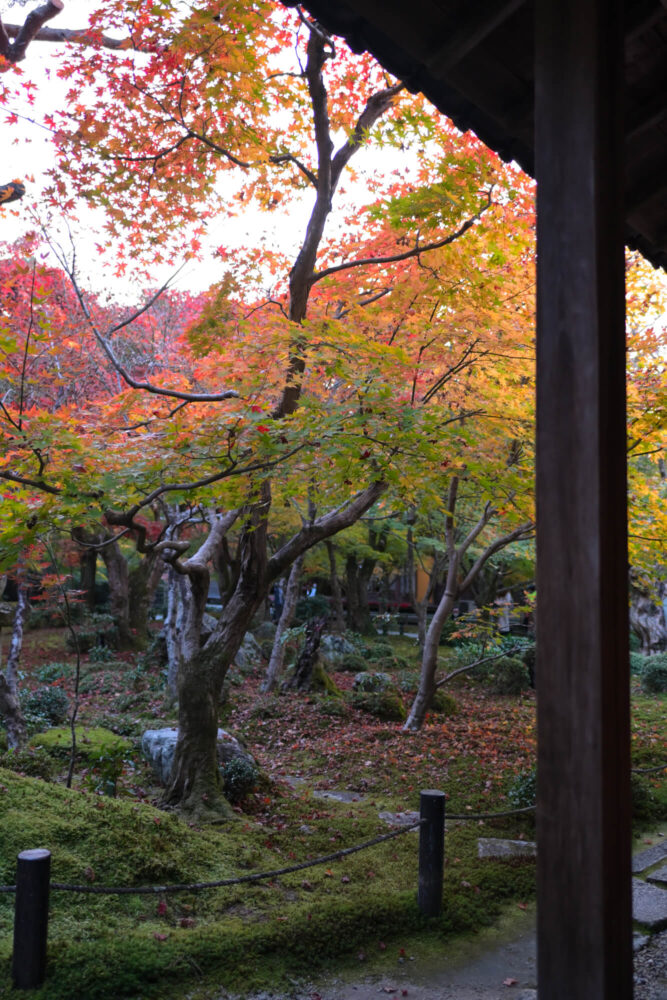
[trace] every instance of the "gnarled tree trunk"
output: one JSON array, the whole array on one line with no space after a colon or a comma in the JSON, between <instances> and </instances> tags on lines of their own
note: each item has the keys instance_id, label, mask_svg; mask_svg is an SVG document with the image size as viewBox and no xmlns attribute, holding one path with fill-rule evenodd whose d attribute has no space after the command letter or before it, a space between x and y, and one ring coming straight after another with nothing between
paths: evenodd
<instances>
[{"instance_id":1,"label":"gnarled tree trunk","mask_svg":"<svg viewBox=\"0 0 667 1000\"><path fill-rule=\"evenodd\" d=\"M638 635L641 641L641 652L648 656L661 651L667 648L667 623L665 611L665 600L667 596L667 581L662 581L657 584L654 595L635 587L631 587L630 622L632 630Z\"/></svg>"},{"instance_id":2,"label":"gnarled tree trunk","mask_svg":"<svg viewBox=\"0 0 667 1000\"><path fill-rule=\"evenodd\" d=\"M341 632L345 631L345 615L341 589L337 571L335 547L331 541L327 541L326 544L329 560L330 572L330 583L332 599L332 607L333 613L330 627L332 632Z\"/></svg>"}]
</instances>

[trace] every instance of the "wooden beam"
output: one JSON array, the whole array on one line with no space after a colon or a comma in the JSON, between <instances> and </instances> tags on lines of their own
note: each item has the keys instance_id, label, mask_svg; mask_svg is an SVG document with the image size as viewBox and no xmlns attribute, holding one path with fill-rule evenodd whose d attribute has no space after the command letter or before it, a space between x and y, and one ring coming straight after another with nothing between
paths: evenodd
<instances>
[{"instance_id":1,"label":"wooden beam","mask_svg":"<svg viewBox=\"0 0 667 1000\"><path fill-rule=\"evenodd\" d=\"M475 13L462 21L450 35L446 42L430 53L425 62L426 66L436 78L441 78L477 46L497 27L501 24L513 13L524 4L526 0L505 0L501 3L496 0L486 0L486 2L474 4Z\"/></svg>"},{"instance_id":2,"label":"wooden beam","mask_svg":"<svg viewBox=\"0 0 667 1000\"><path fill-rule=\"evenodd\" d=\"M622 180L622 59L621 0L536 0L536 168L538 184L537 480L538 544L538 991L540 1000L630 1000L632 992L630 857L631 833L630 798L625 427L624 280Z\"/></svg>"}]
</instances>

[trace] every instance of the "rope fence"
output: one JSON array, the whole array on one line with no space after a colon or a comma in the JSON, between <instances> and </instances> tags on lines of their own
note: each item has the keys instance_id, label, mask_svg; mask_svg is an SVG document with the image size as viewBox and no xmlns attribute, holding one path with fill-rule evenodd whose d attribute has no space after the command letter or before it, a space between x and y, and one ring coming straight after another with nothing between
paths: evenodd
<instances>
[{"instance_id":1,"label":"rope fence","mask_svg":"<svg viewBox=\"0 0 667 1000\"><path fill-rule=\"evenodd\" d=\"M437 916L441 913L444 868L445 810L445 793L435 790L421 791L419 818L387 833L316 858L263 872L247 874L208 882L142 886L101 886L50 882L51 852L45 849L26 850L18 854L16 885L0 886L0 893L15 893L14 947L12 961L12 975L16 989L32 989L42 985L45 976L48 923L49 894L51 890L92 895L161 895L180 892L195 892L269 880L332 862L392 840L419 828L419 867L417 900L420 911L426 916ZM467 820L501 817L529 812L534 806L500 813L480 814L452 814L447 818Z\"/></svg>"},{"instance_id":2,"label":"rope fence","mask_svg":"<svg viewBox=\"0 0 667 1000\"><path fill-rule=\"evenodd\" d=\"M41 985L45 978L49 898L50 890L93 895L160 895L182 892L195 892L269 880L332 862L378 845L419 828L419 867L417 901L422 914L429 917L437 916L441 913L444 868L445 812L445 793L437 790L423 790L420 795L420 818L388 833L379 835L363 842L316 858L264 872L248 874L207 882L141 886L100 886L50 882L51 851L44 849L25 850L18 855L16 885L0 885L0 893L15 893L14 946L12 960L12 975L16 989L33 989ZM480 821L524 814L535 811L535 805L491 813L447 813L447 819ZM632 770L641 773L655 773L663 767Z\"/></svg>"}]
</instances>

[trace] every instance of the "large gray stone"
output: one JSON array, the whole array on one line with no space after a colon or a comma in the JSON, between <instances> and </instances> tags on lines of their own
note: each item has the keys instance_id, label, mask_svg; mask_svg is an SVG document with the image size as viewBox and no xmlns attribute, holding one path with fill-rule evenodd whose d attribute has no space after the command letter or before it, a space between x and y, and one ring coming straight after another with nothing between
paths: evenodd
<instances>
[{"instance_id":1,"label":"large gray stone","mask_svg":"<svg viewBox=\"0 0 667 1000\"><path fill-rule=\"evenodd\" d=\"M393 679L388 673L382 672L363 671L356 674L354 678L353 687L355 691L368 692L382 692L395 690L395 685Z\"/></svg>"},{"instance_id":2,"label":"large gray stone","mask_svg":"<svg viewBox=\"0 0 667 1000\"><path fill-rule=\"evenodd\" d=\"M143 733L141 744L143 754L149 762L158 781L164 785L168 784L172 769L178 733L177 728L165 728L157 730L149 730ZM218 729L217 756L219 764L221 768L235 757L241 757L255 764L253 758L237 739L222 729Z\"/></svg>"},{"instance_id":3,"label":"large gray stone","mask_svg":"<svg viewBox=\"0 0 667 1000\"><path fill-rule=\"evenodd\" d=\"M663 866L663 867L650 873L647 877L648 881L663 886L667 889L667 866Z\"/></svg>"},{"instance_id":4,"label":"large gray stone","mask_svg":"<svg viewBox=\"0 0 667 1000\"><path fill-rule=\"evenodd\" d=\"M277 626L273 621L265 620L260 623L257 627L253 629L253 635L258 642L262 641L273 641L277 630Z\"/></svg>"},{"instance_id":5,"label":"large gray stone","mask_svg":"<svg viewBox=\"0 0 667 1000\"><path fill-rule=\"evenodd\" d=\"M651 847L633 856L632 861L632 873L637 874L656 864L664 858L667 858L667 837Z\"/></svg>"},{"instance_id":6,"label":"large gray stone","mask_svg":"<svg viewBox=\"0 0 667 1000\"><path fill-rule=\"evenodd\" d=\"M505 859L517 857L532 857L536 856L537 850L536 842L512 840L508 840L493 838L478 838L478 857L486 859Z\"/></svg>"},{"instance_id":7,"label":"large gray stone","mask_svg":"<svg viewBox=\"0 0 667 1000\"><path fill-rule=\"evenodd\" d=\"M416 811L392 812L384 811L379 813L379 818L390 825L398 827L409 826L419 821L420 817L420 813ZM414 831L418 832L419 827L414 827Z\"/></svg>"},{"instance_id":8,"label":"large gray stone","mask_svg":"<svg viewBox=\"0 0 667 1000\"><path fill-rule=\"evenodd\" d=\"M667 927L667 891L637 879L632 879L633 919L653 931L658 931Z\"/></svg>"},{"instance_id":9,"label":"large gray stone","mask_svg":"<svg viewBox=\"0 0 667 1000\"><path fill-rule=\"evenodd\" d=\"M336 634L326 634L321 637L319 649L319 653L326 666L330 670L337 670L340 664L345 657L349 655L358 654L358 650L356 646L342 635Z\"/></svg>"},{"instance_id":10,"label":"large gray stone","mask_svg":"<svg viewBox=\"0 0 667 1000\"><path fill-rule=\"evenodd\" d=\"M247 632L244 637L243 641L234 659L236 666L243 670L247 669L249 670L260 666L264 663L264 659L261 648L252 633Z\"/></svg>"}]
</instances>

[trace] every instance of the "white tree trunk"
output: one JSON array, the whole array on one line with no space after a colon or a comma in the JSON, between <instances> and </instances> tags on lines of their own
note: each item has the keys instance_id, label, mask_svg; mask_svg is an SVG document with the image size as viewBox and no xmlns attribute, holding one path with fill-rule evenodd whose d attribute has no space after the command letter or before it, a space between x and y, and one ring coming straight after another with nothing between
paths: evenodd
<instances>
[{"instance_id":1,"label":"white tree trunk","mask_svg":"<svg viewBox=\"0 0 667 1000\"><path fill-rule=\"evenodd\" d=\"M304 558L302 554L293 563L288 580L282 612L277 627L270 659L264 679L261 686L261 692L268 692L274 689L283 667L285 654L285 644L284 637L293 620L299 593L299 587Z\"/></svg>"},{"instance_id":2,"label":"white tree trunk","mask_svg":"<svg viewBox=\"0 0 667 1000\"><path fill-rule=\"evenodd\" d=\"M19 582L18 591L18 599L6 667L4 673L0 673L0 713L6 721L7 731L7 740L9 749L19 748L25 741L26 735L25 723L20 708L18 688L18 669L22 647L24 618L27 606L27 598L24 586Z\"/></svg>"}]
</instances>

